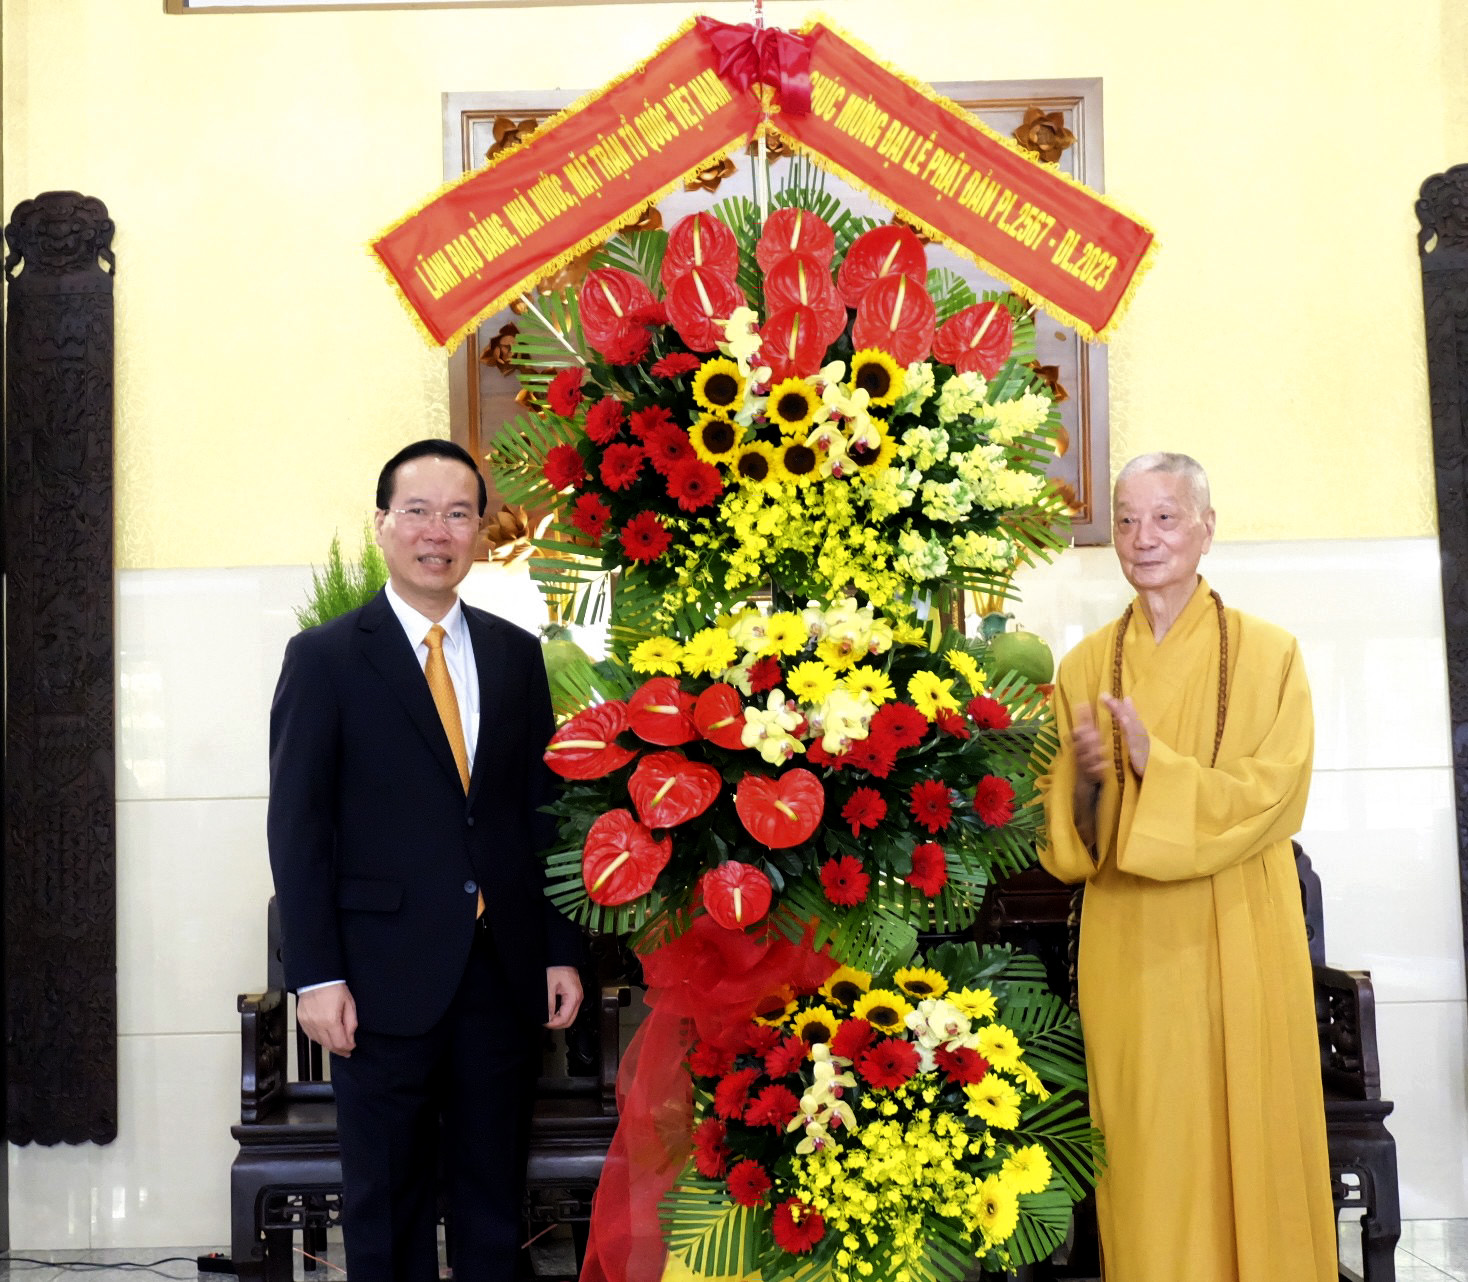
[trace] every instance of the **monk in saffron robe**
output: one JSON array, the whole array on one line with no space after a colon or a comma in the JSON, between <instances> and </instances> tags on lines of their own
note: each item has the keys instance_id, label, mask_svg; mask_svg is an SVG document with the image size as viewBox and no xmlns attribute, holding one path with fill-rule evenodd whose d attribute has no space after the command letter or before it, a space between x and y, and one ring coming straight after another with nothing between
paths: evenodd
<instances>
[{"instance_id":1,"label":"monk in saffron robe","mask_svg":"<svg viewBox=\"0 0 1468 1282\"><path fill-rule=\"evenodd\" d=\"M1094 1120L1106 1137L1108 1163L1096 1192L1106 1282L1336 1282L1336 1243L1307 941L1291 845L1305 809L1314 746L1310 697L1296 641L1281 629L1226 607L1196 572L1216 523L1203 470L1188 456L1156 453L1131 461L1117 479L1113 501L1115 551L1137 596L1120 620L1086 638L1060 665L1054 701L1062 745L1045 788L1049 842L1041 862L1061 880L1086 883L1079 949L1079 993Z\"/></svg>"}]
</instances>

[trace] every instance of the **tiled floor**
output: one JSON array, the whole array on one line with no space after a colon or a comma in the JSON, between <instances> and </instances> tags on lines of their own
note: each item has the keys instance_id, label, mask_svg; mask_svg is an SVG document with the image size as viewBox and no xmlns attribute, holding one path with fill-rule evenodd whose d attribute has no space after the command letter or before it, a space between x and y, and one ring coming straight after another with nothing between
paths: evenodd
<instances>
[{"instance_id":1,"label":"tiled floor","mask_svg":"<svg viewBox=\"0 0 1468 1282\"><path fill-rule=\"evenodd\" d=\"M98 1282L121 1282L150 1277L180 1279L211 1278L219 1275L196 1272L196 1258L205 1252L200 1248L159 1248L154 1249L78 1251L16 1251L0 1257L0 1279L16 1282L60 1282L64 1279L85 1278ZM1396 1282L1468 1282L1468 1220L1421 1220L1405 1222L1396 1255ZM345 1277L339 1240L331 1242L324 1265L307 1274L298 1260L295 1277L303 1282L341 1282ZM1342 1226L1340 1259L1344 1265L1360 1271L1359 1234L1354 1223ZM150 1271L141 1271L139 1265L155 1265Z\"/></svg>"}]
</instances>

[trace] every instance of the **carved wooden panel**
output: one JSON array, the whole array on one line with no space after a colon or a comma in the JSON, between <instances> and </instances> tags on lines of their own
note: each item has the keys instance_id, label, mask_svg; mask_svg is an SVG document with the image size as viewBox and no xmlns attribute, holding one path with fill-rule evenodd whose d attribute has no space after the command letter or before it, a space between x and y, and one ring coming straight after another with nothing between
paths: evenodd
<instances>
[{"instance_id":1,"label":"carved wooden panel","mask_svg":"<svg viewBox=\"0 0 1468 1282\"><path fill-rule=\"evenodd\" d=\"M117 1133L113 597L113 225L101 200L71 192L48 192L18 205L4 231L9 288L6 336L5 633L8 706L5 777L4 963L6 1017L7 1135L14 1143L110 1142Z\"/></svg>"},{"instance_id":2,"label":"carved wooden panel","mask_svg":"<svg viewBox=\"0 0 1468 1282\"><path fill-rule=\"evenodd\" d=\"M1463 919L1468 938L1468 166L1458 165L1423 182L1416 205L1423 284L1427 356L1434 446L1457 817Z\"/></svg>"}]
</instances>

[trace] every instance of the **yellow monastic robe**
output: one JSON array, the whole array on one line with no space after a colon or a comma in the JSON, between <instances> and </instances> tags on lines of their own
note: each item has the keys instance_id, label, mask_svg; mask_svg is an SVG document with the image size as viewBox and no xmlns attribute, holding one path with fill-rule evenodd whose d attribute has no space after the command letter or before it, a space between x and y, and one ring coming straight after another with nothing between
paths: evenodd
<instances>
[{"instance_id":1,"label":"yellow monastic robe","mask_svg":"<svg viewBox=\"0 0 1468 1282\"><path fill-rule=\"evenodd\" d=\"M1041 862L1063 881L1086 881L1079 954L1079 994L1095 1124L1105 1133L1109 1164L1097 1189L1106 1282L1336 1282L1336 1248L1311 979L1301 901L1290 841L1303 817L1311 769L1313 729L1309 691L1295 640L1270 624L1228 609L1228 714L1216 767L1211 767L1216 729L1220 641L1217 611L1202 581L1159 645L1138 603L1123 642L1122 685L1151 736L1150 755L1140 784L1123 755L1124 792L1109 769L1099 797L1095 860L1073 824L1074 757L1069 740L1076 705L1091 704L1110 761L1113 725L1098 696L1110 692L1117 622L1091 635L1063 660L1057 680L1055 706L1063 744L1045 791L1050 847Z\"/></svg>"}]
</instances>

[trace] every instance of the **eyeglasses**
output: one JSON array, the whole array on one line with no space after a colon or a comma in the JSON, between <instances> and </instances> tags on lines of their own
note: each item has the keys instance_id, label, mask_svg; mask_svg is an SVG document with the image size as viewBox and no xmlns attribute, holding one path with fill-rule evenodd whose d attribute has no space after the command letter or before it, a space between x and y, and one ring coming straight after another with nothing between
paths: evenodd
<instances>
[{"instance_id":1,"label":"eyeglasses","mask_svg":"<svg viewBox=\"0 0 1468 1282\"><path fill-rule=\"evenodd\" d=\"M419 529L427 527L440 518L451 533L464 533L476 529L480 520L474 512L464 509L455 509L445 512L435 511L419 506L404 508L391 508L387 510L398 516L405 527Z\"/></svg>"}]
</instances>

